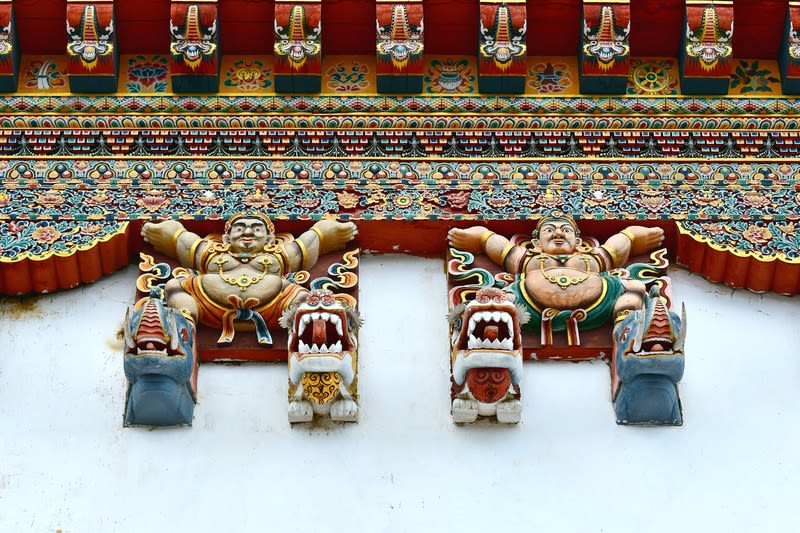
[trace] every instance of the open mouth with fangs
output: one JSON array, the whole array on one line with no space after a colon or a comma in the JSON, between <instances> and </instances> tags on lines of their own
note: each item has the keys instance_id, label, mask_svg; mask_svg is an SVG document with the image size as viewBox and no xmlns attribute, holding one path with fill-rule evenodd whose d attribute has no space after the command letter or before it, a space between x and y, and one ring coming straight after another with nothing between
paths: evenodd
<instances>
[{"instance_id":1,"label":"open mouth with fangs","mask_svg":"<svg viewBox=\"0 0 800 533\"><path fill-rule=\"evenodd\" d=\"M182 328L179 334L171 321L163 327L157 304L151 299L146 305L141 318L132 339L126 339L128 355L137 356L156 356L165 357L186 356L181 350L177 335L181 335L184 342L188 339L188 331ZM165 331L165 329L173 331Z\"/></svg>"},{"instance_id":2,"label":"open mouth with fangs","mask_svg":"<svg viewBox=\"0 0 800 533\"><path fill-rule=\"evenodd\" d=\"M295 317L294 325L296 333L292 339L288 350L301 354L323 354L340 356L345 352L352 350L347 329L347 318L343 310L332 309L328 311L313 311L305 312L299 311Z\"/></svg>"},{"instance_id":3,"label":"open mouth with fangs","mask_svg":"<svg viewBox=\"0 0 800 533\"><path fill-rule=\"evenodd\" d=\"M654 356L666 356L683 350L683 344L685 336L683 328L680 335L676 335L668 310L665 304L662 300L657 300L652 308L652 316L646 330L642 336L641 343L638 351L634 342L634 354L641 357ZM685 318L683 322L685 325Z\"/></svg>"},{"instance_id":4,"label":"open mouth with fangs","mask_svg":"<svg viewBox=\"0 0 800 533\"><path fill-rule=\"evenodd\" d=\"M518 328L516 324L516 314L513 306L484 306L468 307L464 315L464 322L457 346L457 350L505 350L510 351L519 349L521 345L521 339L518 333Z\"/></svg>"}]
</instances>

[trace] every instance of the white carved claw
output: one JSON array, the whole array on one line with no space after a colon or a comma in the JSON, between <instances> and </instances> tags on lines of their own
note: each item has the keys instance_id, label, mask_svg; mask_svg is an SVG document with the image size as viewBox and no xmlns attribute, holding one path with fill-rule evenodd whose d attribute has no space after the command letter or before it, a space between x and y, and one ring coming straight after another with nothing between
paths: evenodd
<instances>
[{"instance_id":1,"label":"white carved claw","mask_svg":"<svg viewBox=\"0 0 800 533\"><path fill-rule=\"evenodd\" d=\"M290 401L288 409L288 418L290 423L310 422L313 418L313 411L310 402L300 400L302 401Z\"/></svg>"},{"instance_id":2,"label":"white carved claw","mask_svg":"<svg viewBox=\"0 0 800 533\"><path fill-rule=\"evenodd\" d=\"M335 421L346 422L356 422L358 417L358 405L352 400L346 399L344 400L337 401L332 404L330 414L331 419Z\"/></svg>"},{"instance_id":3,"label":"white carved claw","mask_svg":"<svg viewBox=\"0 0 800 533\"><path fill-rule=\"evenodd\" d=\"M478 411L479 405L477 401L473 400L457 398L453 400L452 407L452 415L455 423L472 423L476 421L478 416Z\"/></svg>"},{"instance_id":4,"label":"white carved claw","mask_svg":"<svg viewBox=\"0 0 800 533\"><path fill-rule=\"evenodd\" d=\"M522 411L522 403L518 400L509 400L497 404L496 409L496 415L498 422L502 423L513 424L520 423Z\"/></svg>"}]
</instances>

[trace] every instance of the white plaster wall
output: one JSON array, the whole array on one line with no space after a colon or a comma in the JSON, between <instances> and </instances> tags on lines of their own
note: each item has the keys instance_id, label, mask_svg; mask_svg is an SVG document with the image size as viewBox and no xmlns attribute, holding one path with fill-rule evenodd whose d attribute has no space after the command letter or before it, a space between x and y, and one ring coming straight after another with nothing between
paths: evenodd
<instances>
[{"instance_id":1,"label":"white plaster wall","mask_svg":"<svg viewBox=\"0 0 800 533\"><path fill-rule=\"evenodd\" d=\"M748 531L800 531L795 505L800 486L800 308L796 299L729 290L683 272L674 272L676 298L685 300L689 317L686 374L680 388L686 423L680 428L617 427L609 399L609 373L606 363L526 363L523 393L523 422L516 426L456 427L450 422L445 287L442 261L401 256L364 257L361 308L367 323L361 334L360 392L362 407L360 424L321 429L291 428L286 420L286 370L284 365L202 366L193 428L123 430L124 378L118 333L136 275L134 266L85 288L39 298L24 310L16 303L0 304L0 531L129 532L162 531L526 531Z\"/></svg>"}]
</instances>

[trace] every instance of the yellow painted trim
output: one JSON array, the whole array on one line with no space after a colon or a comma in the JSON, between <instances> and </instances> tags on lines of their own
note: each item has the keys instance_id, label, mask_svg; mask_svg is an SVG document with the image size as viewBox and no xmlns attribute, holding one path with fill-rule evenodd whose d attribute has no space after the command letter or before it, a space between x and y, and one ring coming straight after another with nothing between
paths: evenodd
<instances>
[{"instance_id":1,"label":"yellow painted trim","mask_svg":"<svg viewBox=\"0 0 800 533\"><path fill-rule=\"evenodd\" d=\"M14 257L15 258L0 257L0 263L17 263L25 260L38 261L42 261L47 260L54 256L59 257L69 257L76 254L77 252L90 250L100 244L107 242L113 238L126 232L128 226L128 222L122 222L118 230L92 241L91 243L79 245L74 245L67 250L49 250L41 254L32 254L25 252Z\"/></svg>"},{"instance_id":2,"label":"yellow painted trim","mask_svg":"<svg viewBox=\"0 0 800 533\"><path fill-rule=\"evenodd\" d=\"M758 252L741 250L728 245L722 245L707 236L700 235L686 228L678 221L676 223L678 230L682 235L686 235L698 242L705 244L715 251L725 252L740 258L752 258L764 263L769 263L778 260L785 263L792 264L800 264L800 258L793 259L788 257L785 253L778 252L774 255L765 255Z\"/></svg>"}]
</instances>

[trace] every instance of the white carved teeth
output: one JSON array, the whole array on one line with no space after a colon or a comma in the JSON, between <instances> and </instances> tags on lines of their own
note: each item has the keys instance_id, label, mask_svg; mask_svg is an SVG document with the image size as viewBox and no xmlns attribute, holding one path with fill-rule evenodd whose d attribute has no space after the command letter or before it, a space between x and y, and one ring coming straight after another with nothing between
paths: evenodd
<instances>
[{"instance_id":1,"label":"white carved teeth","mask_svg":"<svg viewBox=\"0 0 800 533\"><path fill-rule=\"evenodd\" d=\"M343 331L341 317L338 315L331 315L331 322L335 325L337 334L342 335L343 335Z\"/></svg>"},{"instance_id":2,"label":"white carved teeth","mask_svg":"<svg viewBox=\"0 0 800 533\"><path fill-rule=\"evenodd\" d=\"M470 334L468 341L467 349L482 349L509 350L513 350L513 339L510 337L502 340L498 339L491 340L485 339L480 339Z\"/></svg>"},{"instance_id":3,"label":"white carved teeth","mask_svg":"<svg viewBox=\"0 0 800 533\"><path fill-rule=\"evenodd\" d=\"M298 351L301 353L337 353L342 351L342 345L340 340L328 346L324 344L320 345L315 343L310 346L301 340L298 343Z\"/></svg>"},{"instance_id":4,"label":"white carved teeth","mask_svg":"<svg viewBox=\"0 0 800 533\"><path fill-rule=\"evenodd\" d=\"M313 313L307 313L302 315L299 321L298 330L298 336L301 336L309 324L314 320L322 319L323 320L329 322L334 325L338 334L343 336L343 331L341 317L338 315L325 312L319 313L318 311Z\"/></svg>"},{"instance_id":5,"label":"white carved teeth","mask_svg":"<svg viewBox=\"0 0 800 533\"><path fill-rule=\"evenodd\" d=\"M137 355L153 355L158 354L166 356L167 355L167 351L166 349L160 350L151 350L153 349L142 350L141 348L137 348Z\"/></svg>"},{"instance_id":6,"label":"white carved teeth","mask_svg":"<svg viewBox=\"0 0 800 533\"><path fill-rule=\"evenodd\" d=\"M489 312L491 311L476 312L470 316L468 328L468 334L472 334L478 322L483 321L487 323L494 322L498 324L502 322L508 324L509 331L513 330L513 321L511 316L508 312L499 311Z\"/></svg>"}]
</instances>

